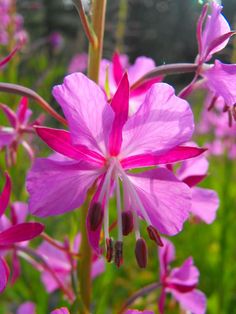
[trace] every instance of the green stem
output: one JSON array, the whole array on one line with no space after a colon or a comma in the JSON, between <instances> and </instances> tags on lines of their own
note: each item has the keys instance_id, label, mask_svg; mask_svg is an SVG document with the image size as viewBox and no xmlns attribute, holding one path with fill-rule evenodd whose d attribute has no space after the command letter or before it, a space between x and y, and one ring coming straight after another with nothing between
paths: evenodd
<instances>
[{"instance_id":1,"label":"green stem","mask_svg":"<svg viewBox=\"0 0 236 314\"><path fill-rule=\"evenodd\" d=\"M80 252L81 258L78 264L78 279L80 287L80 296L84 307L81 311L79 308L79 313L86 314L90 312L90 305L92 289L91 275L92 257L92 251L88 239L86 225L86 219L89 205L91 197L94 191L94 186L88 193L86 202L84 204L81 209L81 241ZM92 27L97 37L97 45L93 45L90 41L89 48L89 55L88 74L89 78L98 83L100 62L102 56L103 44L104 30L105 20L106 4L106 0L93 0L92 5Z\"/></svg>"},{"instance_id":2,"label":"green stem","mask_svg":"<svg viewBox=\"0 0 236 314\"><path fill-rule=\"evenodd\" d=\"M89 46L89 55L88 70L88 74L89 78L90 78L96 82L98 82L99 74L100 62L102 54L103 46L104 29L105 23L106 1L107 0L93 0L92 9L92 25L94 30L97 37L97 46L93 46L91 43Z\"/></svg>"}]
</instances>

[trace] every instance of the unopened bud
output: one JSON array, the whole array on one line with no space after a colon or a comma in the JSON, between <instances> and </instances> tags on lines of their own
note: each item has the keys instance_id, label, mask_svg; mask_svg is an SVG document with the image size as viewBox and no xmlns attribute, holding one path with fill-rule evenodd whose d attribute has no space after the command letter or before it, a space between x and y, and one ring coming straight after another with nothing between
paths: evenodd
<instances>
[{"instance_id":1,"label":"unopened bud","mask_svg":"<svg viewBox=\"0 0 236 314\"><path fill-rule=\"evenodd\" d=\"M91 230L94 231L97 229L102 222L103 217L103 213L101 204L97 202L93 203L89 211L89 218Z\"/></svg>"},{"instance_id":2,"label":"unopened bud","mask_svg":"<svg viewBox=\"0 0 236 314\"><path fill-rule=\"evenodd\" d=\"M120 267L123 262L123 242L121 241L116 241L115 246L115 263L118 268Z\"/></svg>"},{"instance_id":3,"label":"unopened bud","mask_svg":"<svg viewBox=\"0 0 236 314\"><path fill-rule=\"evenodd\" d=\"M163 245L163 243L160 236L158 232L153 226L149 225L147 228L148 233L151 240L155 241L158 246L162 247Z\"/></svg>"},{"instance_id":4,"label":"unopened bud","mask_svg":"<svg viewBox=\"0 0 236 314\"><path fill-rule=\"evenodd\" d=\"M112 261L113 253L113 242L111 238L107 238L106 241L106 256L107 262L111 262Z\"/></svg>"},{"instance_id":5,"label":"unopened bud","mask_svg":"<svg viewBox=\"0 0 236 314\"><path fill-rule=\"evenodd\" d=\"M132 232L134 224L133 219L133 215L131 211L125 211L123 212L122 213L122 232L124 236L128 235L131 231Z\"/></svg>"},{"instance_id":6,"label":"unopened bud","mask_svg":"<svg viewBox=\"0 0 236 314\"><path fill-rule=\"evenodd\" d=\"M136 242L135 253L136 259L138 264L140 268L146 268L148 256L147 255L147 246L145 240L143 238L139 238Z\"/></svg>"}]
</instances>

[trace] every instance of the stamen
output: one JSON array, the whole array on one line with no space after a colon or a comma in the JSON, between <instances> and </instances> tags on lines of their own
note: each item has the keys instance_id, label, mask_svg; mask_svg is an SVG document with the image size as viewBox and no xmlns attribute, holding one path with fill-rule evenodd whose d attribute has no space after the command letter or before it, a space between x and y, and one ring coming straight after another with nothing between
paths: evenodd
<instances>
[{"instance_id":1,"label":"stamen","mask_svg":"<svg viewBox=\"0 0 236 314\"><path fill-rule=\"evenodd\" d=\"M116 198L117 208L117 212L118 232L118 241L122 241L122 218L121 203L120 188L119 183L119 179L117 174L116 177Z\"/></svg>"},{"instance_id":2,"label":"stamen","mask_svg":"<svg viewBox=\"0 0 236 314\"><path fill-rule=\"evenodd\" d=\"M232 115L234 119L235 122L236 120L236 104L234 104L232 108Z\"/></svg>"},{"instance_id":3,"label":"stamen","mask_svg":"<svg viewBox=\"0 0 236 314\"><path fill-rule=\"evenodd\" d=\"M232 117L232 113L229 109L228 114L228 121L229 127L232 127L232 122L233 124Z\"/></svg>"},{"instance_id":4,"label":"stamen","mask_svg":"<svg viewBox=\"0 0 236 314\"><path fill-rule=\"evenodd\" d=\"M123 242L121 241L116 241L115 246L115 263L118 268L120 267L123 262Z\"/></svg>"},{"instance_id":5,"label":"stamen","mask_svg":"<svg viewBox=\"0 0 236 314\"><path fill-rule=\"evenodd\" d=\"M139 238L136 242L135 253L136 259L138 264L140 268L146 268L147 264L148 255L147 254L147 246L145 240L143 238Z\"/></svg>"},{"instance_id":6,"label":"stamen","mask_svg":"<svg viewBox=\"0 0 236 314\"><path fill-rule=\"evenodd\" d=\"M111 238L106 238L106 256L107 262L111 262L113 257L113 242Z\"/></svg>"},{"instance_id":7,"label":"stamen","mask_svg":"<svg viewBox=\"0 0 236 314\"><path fill-rule=\"evenodd\" d=\"M158 246L163 247L163 243L159 234L157 230L151 225L150 224L147 228L147 229L150 239L154 241Z\"/></svg>"},{"instance_id":8,"label":"stamen","mask_svg":"<svg viewBox=\"0 0 236 314\"><path fill-rule=\"evenodd\" d=\"M122 232L124 236L125 236L132 232L134 225L133 215L131 211L129 210L127 211L122 212Z\"/></svg>"},{"instance_id":9,"label":"stamen","mask_svg":"<svg viewBox=\"0 0 236 314\"><path fill-rule=\"evenodd\" d=\"M94 231L99 227L102 222L103 216L102 206L101 203L97 202L96 202L94 203L93 203L89 211L89 220L90 222L91 230Z\"/></svg>"}]
</instances>

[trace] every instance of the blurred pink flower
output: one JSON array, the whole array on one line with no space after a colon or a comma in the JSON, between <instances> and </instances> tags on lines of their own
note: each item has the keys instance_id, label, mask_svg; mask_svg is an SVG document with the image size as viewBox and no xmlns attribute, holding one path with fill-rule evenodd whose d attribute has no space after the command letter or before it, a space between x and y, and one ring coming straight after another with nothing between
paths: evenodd
<instances>
[{"instance_id":1,"label":"blurred pink flower","mask_svg":"<svg viewBox=\"0 0 236 314\"><path fill-rule=\"evenodd\" d=\"M64 39L60 32L55 31L51 33L48 38L50 45L51 43L52 48L56 50L57 51L61 50L64 44Z\"/></svg>"},{"instance_id":2,"label":"blurred pink flower","mask_svg":"<svg viewBox=\"0 0 236 314\"><path fill-rule=\"evenodd\" d=\"M18 260L16 257L16 251L14 247L14 244L32 239L39 235L43 231L44 227L41 223L26 222L22 222L22 216L19 217L19 220L17 220L17 214L15 210L13 218L11 223L4 214L9 202L11 190L11 179L6 172L6 181L2 192L0 195L0 258L0 293L4 290L7 284L10 272L5 260L2 256L3 254L4 256L7 250L13 250L13 282L19 274L19 265Z\"/></svg>"},{"instance_id":3,"label":"blurred pink flower","mask_svg":"<svg viewBox=\"0 0 236 314\"><path fill-rule=\"evenodd\" d=\"M63 284L69 288L71 288L71 275L73 270L76 270L77 266L76 260L72 260L72 256L69 255L66 251L68 248L68 243L65 242L64 244L58 241L55 242L61 247L65 246L65 251L60 250L60 249L49 243L44 241L36 250L39 255L51 266L51 269L57 277ZM61 287L49 271L43 268L41 271L41 279L44 285L46 290L50 293ZM105 269L104 258L99 258L94 254L91 273L92 280L104 271ZM80 243L80 235L77 235L75 238L72 249L73 254L78 254Z\"/></svg>"},{"instance_id":4,"label":"blurred pink flower","mask_svg":"<svg viewBox=\"0 0 236 314\"><path fill-rule=\"evenodd\" d=\"M99 84L106 92L107 90L107 79L109 92L108 98L113 97L116 91L121 79L125 72L128 74L128 78L131 86L146 73L154 69L156 65L154 61L150 58L144 56L138 57L135 61L133 65L129 65L128 56L126 55L120 55L116 52L113 56L112 61L104 59L102 60L100 65ZM140 85L136 88L130 91L130 104L129 109L130 113L134 113L143 102L145 98L147 90L155 83L162 81L162 77L157 77L151 79Z\"/></svg>"},{"instance_id":5,"label":"blurred pink flower","mask_svg":"<svg viewBox=\"0 0 236 314\"><path fill-rule=\"evenodd\" d=\"M165 302L167 293L171 293L174 298L180 303L181 308L194 314L204 314L206 311L206 298L203 292L196 289L199 279L199 273L198 269L194 266L192 257L189 257L180 267L176 268L170 269L170 263L175 260L175 250L174 246L168 239L163 239L164 246L159 249L160 275L162 287L161 295L158 304L160 313L163 314L164 310Z\"/></svg>"},{"instance_id":6,"label":"blurred pink flower","mask_svg":"<svg viewBox=\"0 0 236 314\"><path fill-rule=\"evenodd\" d=\"M211 14L206 17L208 8L208 5L203 6L202 12L199 18L197 28L197 33L198 47L199 53L197 57L197 63L201 64L211 59L213 55L223 49L227 44L230 38L233 34L227 21L221 13L223 7L219 5L216 1L211 1L210 6ZM203 28L204 21L205 24Z\"/></svg>"},{"instance_id":7,"label":"blurred pink flower","mask_svg":"<svg viewBox=\"0 0 236 314\"><path fill-rule=\"evenodd\" d=\"M86 68L87 70L88 57L87 53L81 53L77 54L72 58L68 67L68 72L69 74L75 72L85 72Z\"/></svg>"},{"instance_id":8,"label":"blurred pink flower","mask_svg":"<svg viewBox=\"0 0 236 314\"><path fill-rule=\"evenodd\" d=\"M131 231L134 223L136 238L136 256L140 261L139 251L143 252L144 241L140 236L138 221L138 216L146 221L150 237L161 245L157 230L164 234L173 235L179 232L188 216L191 205L190 189L183 183L176 179L173 173L165 169L154 169L135 174L128 172L128 170L175 162L194 157L205 151L196 147L179 146L191 138L194 128L192 112L187 102L175 96L173 88L167 84L154 84L147 94L145 101L134 115L128 118L129 102L129 84L127 75L123 76L122 80L109 105L103 91L93 82L80 73L76 73L66 77L63 84L54 87L53 94L60 104L68 121L70 132L42 127L36 127L38 135L55 151L69 158L65 161L48 158L37 159L27 177L27 188L30 194L29 207L32 214L43 217L65 213L82 205L85 200L89 188L96 182L98 186L88 211L87 225L89 240L96 252L100 253L99 247L100 235L103 220L108 259L112 256L112 241L109 235L109 202L110 192L114 187L117 203L118 237L115 247L115 261L118 266L122 263L122 233L126 235ZM119 184L121 180L124 191L124 205L122 204Z\"/></svg>"},{"instance_id":9,"label":"blurred pink flower","mask_svg":"<svg viewBox=\"0 0 236 314\"><path fill-rule=\"evenodd\" d=\"M216 216L216 212L219 206L219 198L217 194L214 190L204 188L196 187L196 185L202 181L207 175L209 164L205 156L203 155L197 157L190 160L183 161L180 168L177 170L176 174L177 178L187 184L191 188L192 194L192 203L190 213L195 217L209 224L215 220Z\"/></svg>"},{"instance_id":10,"label":"blurred pink flower","mask_svg":"<svg viewBox=\"0 0 236 314\"><path fill-rule=\"evenodd\" d=\"M16 163L17 154L18 146L21 144L29 155L32 160L34 156L34 152L29 142L26 138L26 134L30 135L34 134L34 130L33 125L42 123L43 116L41 116L36 120L30 124L29 120L33 112L28 108L28 101L26 97L23 97L19 103L18 107L16 112L12 111L9 107L3 104L0 104L0 109L5 115L8 121L9 121L10 127L0 126L0 150L5 150L5 156L7 165L10 166Z\"/></svg>"},{"instance_id":11,"label":"blurred pink flower","mask_svg":"<svg viewBox=\"0 0 236 314\"><path fill-rule=\"evenodd\" d=\"M67 308L63 307L61 308L59 308L54 310L49 314L70 314L69 310Z\"/></svg>"},{"instance_id":12,"label":"blurred pink flower","mask_svg":"<svg viewBox=\"0 0 236 314\"><path fill-rule=\"evenodd\" d=\"M17 310L16 314L36 314L36 307L34 303L29 301L27 302L25 302L20 305Z\"/></svg>"}]
</instances>

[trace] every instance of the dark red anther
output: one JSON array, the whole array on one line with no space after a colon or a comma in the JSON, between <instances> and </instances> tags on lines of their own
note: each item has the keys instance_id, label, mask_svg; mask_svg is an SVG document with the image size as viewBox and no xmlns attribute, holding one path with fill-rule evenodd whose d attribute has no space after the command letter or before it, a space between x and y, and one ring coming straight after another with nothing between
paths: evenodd
<instances>
[{"instance_id":1,"label":"dark red anther","mask_svg":"<svg viewBox=\"0 0 236 314\"><path fill-rule=\"evenodd\" d=\"M235 122L236 120L236 104L234 104L232 108L232 115L234 119Z\"/></svg>"},{"instance_id":2,"label":"dark red anther","mask_svg":"<svg viewBox=\"0 0 236 314\"><path fill-rule=\"evenodd\" d=\"M153 226L149 225L147 228L148 233L150 238L151 239L156 242L157 245L161 247L163 246L163 243L160 236L158 232Z\"/></svg>"},{"instance_id":3,"label":"dark red anther","mask_svg":"<svg viewBox=\"0 0 236 314\"><path fill-rule=\"evenodd\" d=\"M113 242L111 238L107 238L106 241L106 256L107 262L111 262L113 257Z\"/></svg>"},{"instance_id":4,"label":"dark red anther","mask_svg":"<svg viewBox=\"0 0 236 314\"><path fill-rule=\"evenodd\" d=\"M131 231L132 232L134 226L133 215L131 211L130 210L122 212L122 232L124 236L128 235Z\"/></svg>"},{"instance_id":5,"label":"dark red anther","mask_svg":"<svg viewBox=\"0 0 236 314\"><path fill-rule=\"evenodd\" d=\"M148 255L147 252L147 246L145 240L143 238L139 238L136 242L135 253L136 259L138 264L140 268L146 268L147 264Z\"/></svg>"},{"instance_id":6,"label":"dark red anther","mask_svg":"<svg viewBox=\"0 0 236 314\"><path fill-rule=\"evenodd\" d=\"M94 202L90 208L89 213L89 218L91 230L94 231L97 229L102 222L103 217L103 213L101 204L97 202Z\"/></svg>"},{"instance_id":7,"label":"dark red anther","mask_svg":"<svg viewBox=\"0 0 236 314\"><path fill-rule=\"evenodd\" d=\"M232 113L229 109L228 114L228 121L229 127L232 127L233 120L232 115Z\"/></svg>"},{"instance_id":8,"label":"dark red anther","mask_svg":"<svg viewBox=\"0 0 236 314\"><path fill-rule=\"evenodd\" d=\"M123 242L121 241L116 241L115 246L115 263L118 268L122 265L123 261Z\"/></svg>"}]
</instances>

